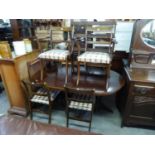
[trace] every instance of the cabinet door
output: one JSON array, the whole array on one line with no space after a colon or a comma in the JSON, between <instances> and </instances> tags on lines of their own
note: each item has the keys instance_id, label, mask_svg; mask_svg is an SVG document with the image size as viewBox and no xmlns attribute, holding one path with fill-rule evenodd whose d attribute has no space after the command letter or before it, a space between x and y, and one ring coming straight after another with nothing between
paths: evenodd
<instances>
[{"instance_id":1,"label":"cabinet door","mask_svg":"<svg viewBox=\"0 0 155 155\"><path fill-rule=\"evenodd\" d=\"M146 85L134 85L131 94L131 100L130 104L131 104L129 112L129 120L137 125L148 125L155 126L155 93L155 88L154 86Z\"/></svg>"},{"instance_id":2,"label":"cabinet door","mask_svg":"<svg viewBox=\"0 0 155 155\"><path fill-rule=\"evenodd\" d=\"M151 120L155 122L155 99L154 97L142 96L134 96L133 99L132 107L130 115L134 116L148 120Z\"/></svg>"}]
</instances>

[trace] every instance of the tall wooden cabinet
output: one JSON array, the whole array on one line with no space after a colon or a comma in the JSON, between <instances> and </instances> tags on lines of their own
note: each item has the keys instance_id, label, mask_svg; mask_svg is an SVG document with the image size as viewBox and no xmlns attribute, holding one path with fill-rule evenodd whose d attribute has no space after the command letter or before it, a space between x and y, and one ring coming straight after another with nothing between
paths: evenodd
<instances>
[{"instance_id":1,"label":"tall wooden cabinet","mask_svg":"<svg viewBox=\"0 0 155 155\"><path fill-rule=\"evenodd\" d=\"M126 80L126 86L123 88L121 96L119 102L118 106L120 110L123 114L122 126L126 125L128 126L132 125L149 126L155 126L155 62L155 45L153 48L152 43L153 41L155 44L155 38L154 40L147 37L148 36L153 35L152 31L149 32L149 26L148 24L153 21L151 20L137 20L134 27L134 33L132 42L131 53L131 58L128 64L130 64L124 68L124 76ZM151 45L145 43L145 40L150 41L151 39ZM155 26L154 29L155 31Z\"/></svg>"}]
</instances>

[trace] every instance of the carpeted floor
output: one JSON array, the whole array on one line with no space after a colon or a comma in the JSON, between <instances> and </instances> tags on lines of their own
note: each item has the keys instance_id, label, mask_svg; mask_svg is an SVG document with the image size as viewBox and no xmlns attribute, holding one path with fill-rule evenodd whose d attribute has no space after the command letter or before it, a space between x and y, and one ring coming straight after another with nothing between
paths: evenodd
<instances>
[{"instance_id":1,"label":"carpeted floor","mask_svg":"<svg viewBox=\"0 0 155 155\"><path fill-rule=\"evenodd\" d=\"M96 102L95 111L93 117L92 126L91 131L94 132L103 134L108 135L153 135L155 134L155 130L147 128L147 129L142 128L130 127L125 127L121 128L121 118L120 114L115 106L114 101L114 96L109 96L111 97L106 97L102 98L102 100L104 103L105 104L112 108L113 112L114 113L112 113L105 111L102 105L103 103ZM65 109L65 104L61 102L60 101L58 105L54 105L53 110L52 119L52 123L55 124L59 125L64 126L66 125L66 121L64 109ZM4 91L0 95L0 115L2 114L6 114L9 107L9 103L6 95ZM70 127L82 130L87 131L87 124L73 121L70 122ZM38 114L34 114L34 120L36 121L43 122L47 123L48 121L47 116Z\"/></svg>"}]
</instances>

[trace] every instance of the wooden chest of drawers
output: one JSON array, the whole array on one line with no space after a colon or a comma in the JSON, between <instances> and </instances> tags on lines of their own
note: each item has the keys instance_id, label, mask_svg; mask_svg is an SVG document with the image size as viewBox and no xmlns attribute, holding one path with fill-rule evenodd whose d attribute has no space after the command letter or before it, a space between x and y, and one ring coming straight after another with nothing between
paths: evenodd
<instances>
[{"instance_id":1,"label":"wooden chest of drawers","mask_svg":"<svg viewBox=\"0 0 155 155\"><path fill-rule=\"evenodd\" d=\"M123 117L122 126L127 125L127 126L134 125L151 126L155 126L155 70L145 69L133 69L125 68L126 80L126 87L124 90L126 94L124 97L125 99L123 105L124 103Z\"/></svg>"}]
</instances>

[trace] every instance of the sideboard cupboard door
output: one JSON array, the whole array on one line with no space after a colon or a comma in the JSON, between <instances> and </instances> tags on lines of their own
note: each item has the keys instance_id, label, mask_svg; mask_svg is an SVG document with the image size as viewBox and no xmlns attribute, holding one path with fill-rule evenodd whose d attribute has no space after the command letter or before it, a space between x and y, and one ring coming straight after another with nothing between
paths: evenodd
<instances>
[{"instance_id":1,"label":"sideboard cupboard door","mask_svg":"<svg viewBox=\"0 0 155 155\"><path fill-rule=\"evenodd\" d=\"M127 96L126 101L123 118L122 125L123 126L125 125L130 126L132 125L137 126L141 125L142 126L155 126L155 81L153 81L146 79L142 81L140 78L138 71L137 73L135 68L131 71L132 70L125 69L127 79L126 82L127 82L129 86L127 90L126 89ZM149 70L145 70L145 73L146 77L150 77L149 74ZM144 70L139 70L139 72L144 72ZM151 75L155 77L155 72L154 70L154 75ZM151 71L151 74L153 74L153 71ZM146 74L148 71L148 75ZM140 77L142 78L144 78L145 77ZM134 75L133 73L134 71Z\"/></svg>"}]
</instances>

